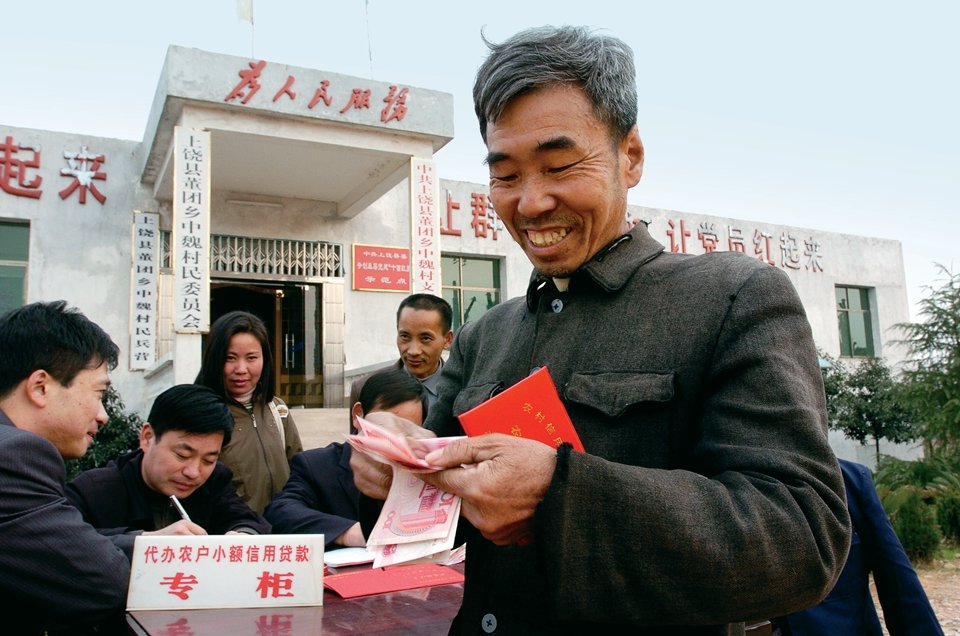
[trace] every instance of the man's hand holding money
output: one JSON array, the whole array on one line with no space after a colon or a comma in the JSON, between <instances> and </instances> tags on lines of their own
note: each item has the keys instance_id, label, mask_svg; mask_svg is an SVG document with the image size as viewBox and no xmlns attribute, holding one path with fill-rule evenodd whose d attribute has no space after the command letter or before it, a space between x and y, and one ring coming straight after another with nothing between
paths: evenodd
<instances>
[{"instance_id":1,"label":"man's hand holding money","mask_svg":"<svg viewBox=\"0 0 960 636\"><path fill-rule=\"evenodd\" d=\"M537 506L543 498L551 482L556 465L556 450L540 442L502 434L489 434L452 441L444 447L428 453L424 459L430 464L445 470L418 475L422 480L446 492L458 495L462 498L462 514L489 540L499 545L528 544L534 540L533 517Z\"/></svg>"},{"instance_id":2,"label":"man's hand holding money","mask_svg":"<svg viewBox=\"0 0 960 636\"><path fill-rule=\"evenodd\" d=\"M353 472L356 486L364 495L381 501L386 500L392 483L393 475L392 465L379 461L365 452L352 452L350 461L350 465ZM378 411L366 414L365 419L393 433L408 438L436 439L435 434L405 419L399 417L389 412ZM421 455L426 453L428 449L418 449Z\"/></svg>"}]
</instances>

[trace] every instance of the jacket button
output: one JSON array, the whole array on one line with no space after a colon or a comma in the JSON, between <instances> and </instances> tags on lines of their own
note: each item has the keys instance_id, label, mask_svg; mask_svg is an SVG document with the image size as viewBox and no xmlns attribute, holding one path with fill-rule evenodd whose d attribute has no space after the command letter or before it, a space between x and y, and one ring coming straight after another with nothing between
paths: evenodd
<instances>
[{"instance_id":1,"label":"jacket button","mask_svg":"<svg viewBox=\"0 0 960 636\"><path fill-rule=\"evenodd\" d=\"M554 299L551 303L551 307L554 313L560 313L563 308L563 303L561 299Z\"/></svg>"},{"instance_id":2,"label":"jacket button","mask_svg":"<svg viewBox=\"0 0 960 636\"><path fill-rule=\"evenodd\" d=\"M494 614L488 613L482 617L481 622L482 630L488 634L492 633L496 630L497 626L497 620Z\"/></svg>"}]
</instances>

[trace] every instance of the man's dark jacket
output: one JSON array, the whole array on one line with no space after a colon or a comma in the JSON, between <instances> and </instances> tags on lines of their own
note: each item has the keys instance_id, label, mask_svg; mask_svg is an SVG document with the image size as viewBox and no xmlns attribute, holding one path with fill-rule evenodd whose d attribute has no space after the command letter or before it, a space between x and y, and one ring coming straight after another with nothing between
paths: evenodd
<instances>
[{"instance_id":1,"label":"man's dark jacket","mask_svg":"<svg viewBox=\"0 0 960 636\"><path fill-rule=\"evenodd\" d=\"M469 534L464 602L451 633L483 635L585 633L742 635L744 622L786 614L817 603L831 589L846 556L851 534L839 466L828 444L824 390L811 330L795 290L784 272L744 255L724 252L692 256L666 253L641 223L571 275L568 291L560 291L550 279L535 272L526 297L504 302L459 330L441 377L438 400L424 426L442 437L464 433L456 417L541 367L547 367L586 451L560 455L552 483L535 512L533 545L499 547L485 540L462 518L459 527Z\"/></svg>"},{"instance_id":2,"label":"man's dark jacket","mask_svg":"<svg viewBox=\"0 0 960 636\"><path fill-rule=\"evenodd\" d=\"M281 534L325 534L326 549L336 548L335 539L353 526L358 518L359 492L355 485L350 465L351 446L341 443L333 443L325 447L308 450L294 455L291 464L291 475L286 485L265 510L264 515L273 526L274 532Z\"/></svg>"},{"instance_id":3,"label":"man's dark jacket","mask_svg":"<svg viewBox=\"0 0 960 636\"><path fill-rule=\"evenodd\" d=\"M150 502L168 501L167 497L150 489L143 480L141 472L142 451L137 450L126 454L102 468L85 471L67 485L67 497L81 512L85 520L122 547L124 543L132 543L137 533L156 530ZM231 482L233 472L220 461L206 482L181 502L191 519L211 534L222 534L233 529L248 528L260 534L270 533L270 525L239 498Z\"/></svg>"},{"instance_id":4,"label":"man's dark jacket","mask_svg":"<svg viewBox=\"0 0 960 636\"><path fill-rule=\"evenodd\" d=\"M873 576L887 631L892 636L943 636L943 631L919 579L883 507L867 467L847 460L839 460L845 484L847 502L854 530L849 555L840 576L830 594L818 605L775 621L788 636L816 636L830 634L858 636L881 636L883 632L870 590L870 573Z\"/></svg>"},{"instance_id":5,"label":"man's dark jacket","mask_svg":"<svg viewBox=\"0 0 960 636\"><path fill-rule=\"evenodd\" d=\"M0 634L38 634L52 627L70 626L72 634L87 633L81 623L94 623L107 616L122 615L130 572L129 553L125 554L86 523L64 496L65 467L63 459L51 441L18 427L0 410L0 610L3 616Z\"/></svg>"}]
</instances>

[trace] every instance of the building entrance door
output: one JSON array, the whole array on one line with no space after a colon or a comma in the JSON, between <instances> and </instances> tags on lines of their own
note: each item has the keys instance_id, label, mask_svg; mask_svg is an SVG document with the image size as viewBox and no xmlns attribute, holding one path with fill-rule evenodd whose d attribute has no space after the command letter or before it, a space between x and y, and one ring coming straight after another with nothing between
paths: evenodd
<instances>
[{"instance_id":1,"label":"building entrance door","mask_svg":"<svg viewBox=\"0 0 960 636\"><path fill-rule=\"evenodd\" d=\"M288 405L318 408L323 406L322 343L320 332L322 303L320 285L280 283L263 283L228 281L211 281L211 319L215 320L229 311L242 310L255 314L263 320L271 337L271 344L274 360L275 395L281 397Z\"/></svg>"}]
</instances>

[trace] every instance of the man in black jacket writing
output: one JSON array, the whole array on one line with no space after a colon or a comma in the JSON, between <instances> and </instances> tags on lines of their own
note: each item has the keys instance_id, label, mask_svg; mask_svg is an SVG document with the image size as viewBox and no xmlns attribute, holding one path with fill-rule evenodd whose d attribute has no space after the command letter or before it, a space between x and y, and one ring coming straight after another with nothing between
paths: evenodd
<instances>
[{"instance_id":1,"label":"man in black jacket writing","mask_svg":"<svg viewBox=\"0 0 960 636\"><path fill-rule=\"evenodd\" d=\"M241 500L232 484L230 469L218 461L221 448L229 441L232 430L232 419L222 399L210 389L197 385L177 385L158 395L140 434L140 449L122 456L105 467L84 472L67 486L67 497L81 512L86 520L121 547L130 547L138 534L171 534L190 535L242 533L255 534L270 532L269 524ZM170 497L175 496L187 513L184 518Z\"/></svg>"}]
</instances>

